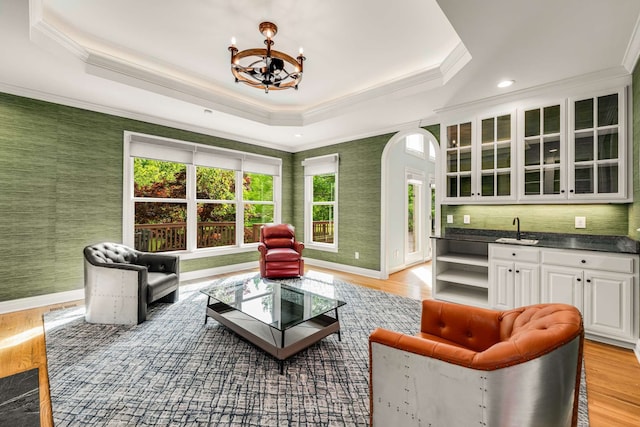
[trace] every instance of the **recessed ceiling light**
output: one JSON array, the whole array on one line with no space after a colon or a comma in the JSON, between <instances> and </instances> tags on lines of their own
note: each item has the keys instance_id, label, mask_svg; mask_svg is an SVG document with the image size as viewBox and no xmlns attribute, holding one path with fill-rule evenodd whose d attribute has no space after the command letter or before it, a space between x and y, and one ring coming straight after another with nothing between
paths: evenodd
<instances>
[{"instance_id":1,"label":"recessed ceiling light","mask_svg":"<svg viewBox=\"0 0 640 427\"><path fill-rule=\"evenodd\" d=\"M514 84L516 82L513 80L504 80L500 82L499 82L497 86L497 87L501 88L505 88L510 86Z\"/></svg>"}]
</instances>

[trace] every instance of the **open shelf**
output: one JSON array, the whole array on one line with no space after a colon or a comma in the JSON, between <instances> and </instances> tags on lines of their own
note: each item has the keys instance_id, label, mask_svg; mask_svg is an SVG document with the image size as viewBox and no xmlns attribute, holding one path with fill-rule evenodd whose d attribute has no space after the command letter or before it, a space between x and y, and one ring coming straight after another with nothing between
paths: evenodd
<instances>
[{"instance_id":1,"label":"open shelf","mask_svg":"<svg viewBox=\"0 0 640 427\"><path fill-rule=\"evenodd\" d=\"M442 239L438 239L435 243L435 251L433 271L433 294L435 299L470 305L488 307L489 268L488 253L488 243L482 242Z\"/></svg>"}]
</instances>

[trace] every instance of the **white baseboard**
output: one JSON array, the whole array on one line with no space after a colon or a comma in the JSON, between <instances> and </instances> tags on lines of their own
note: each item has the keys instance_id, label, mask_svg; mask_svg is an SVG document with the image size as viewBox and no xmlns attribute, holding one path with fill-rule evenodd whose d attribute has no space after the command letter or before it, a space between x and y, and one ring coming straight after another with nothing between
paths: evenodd
<instances>
[{"instance_id":1,"label":"white baseboard","mask_svg":"<svg viewBox=\"0 0 640 427\"><path fill-rule=\"evenodd\" d=\"M640 338L636 343L634 350L636 357L640 364Z\"/></svg>"},{"instance_id":2,"label":"white baseboard","mask_svg":"<svg viewBox=\"0 0 640 427\"><path fill-rule=\"evenodd\" d=\"M190 280L194 280L204 278L211 276L230 273L238 271L254 269L260 268L258 261L253 261L249 262L238 264L229 265L207 269L191 271L189 272L180 273L180 280L181 282Z\"/></svg>"},{"instance_id":3,"label":"white baseboard","mask_svg":"<svg viewBox=\"0 0 640 427\"><path fill-rule=\"evenodd\" d=\"M8 301L0 302L0 313L6 313L30 309L45 306L80 300L84 300L84 289L77 289L79 290L68 291L18 299Z\"/></svg>"},{"instance_id":4,"label":"white baseboard","mask_svg":"<svg viewBox=\"0 0 640 427\"><path fill-rule=\"evenodd\" d=\"M309 265L314 266L351 273L359 275L379 279L383 279L381 271L367 269L341 264L321 260L306 258L304 257L305 265Z\"/></svg>"}]
</instances>

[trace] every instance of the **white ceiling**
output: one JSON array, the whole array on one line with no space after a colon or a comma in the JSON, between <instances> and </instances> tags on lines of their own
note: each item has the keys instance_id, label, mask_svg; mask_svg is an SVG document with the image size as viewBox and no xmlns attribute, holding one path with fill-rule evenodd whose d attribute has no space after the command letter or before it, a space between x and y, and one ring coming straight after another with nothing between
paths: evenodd
<instances>
[{"instance_id":1,"label":"white ceiling","mask_svg":"<svg viewBox=\"0 0 640 427\"><path fill-rule=\"evenodd\" d=\"M438 121L435 112L457 105L593 73L630 73L640 52L640 0L481 0L404 0L397 2L374 0L325 0L321 1L271 0L203 0L187 2L179 0L0 0L0 90L292 151L406 129ZM239 50L264 46L257 26L264 19L278 24L274 48L295 56L302 46L307 58L301 89L265 92L234 82L230 71L228 45L235 36ZM506 77L517 81L510 89L497 89L496 83Z\"/></svg>"}]
</instances>

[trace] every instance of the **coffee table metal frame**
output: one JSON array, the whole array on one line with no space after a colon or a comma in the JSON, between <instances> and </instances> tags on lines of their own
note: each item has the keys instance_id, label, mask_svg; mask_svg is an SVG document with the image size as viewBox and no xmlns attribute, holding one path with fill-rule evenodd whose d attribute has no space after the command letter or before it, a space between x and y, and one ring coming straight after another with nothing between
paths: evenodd
<instances>
[{"instance_id":1,"label":"coffee table metal frame","mask_svg":"<svg viewBox=\"0 0 640 427\"><path fill-rule=\"evenodd\" d=\"M208 296L205 319L205 325L210 317L234 332L247 341L265 351L278 360L280 375L284 372L284 360L296 354L333 333L337 333L339 342L341 337L338 308L346 303L339 301L340 305L314 317L290 327L279 329L213 297L202 290ZM326 315L333 310L334 317Z\"/></svg>"}]
</instances>

